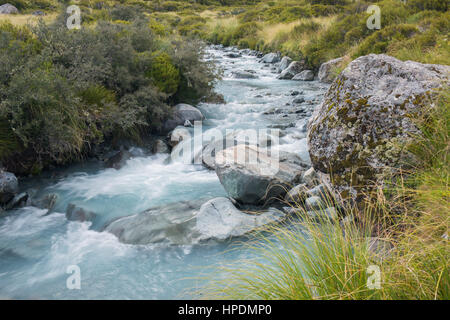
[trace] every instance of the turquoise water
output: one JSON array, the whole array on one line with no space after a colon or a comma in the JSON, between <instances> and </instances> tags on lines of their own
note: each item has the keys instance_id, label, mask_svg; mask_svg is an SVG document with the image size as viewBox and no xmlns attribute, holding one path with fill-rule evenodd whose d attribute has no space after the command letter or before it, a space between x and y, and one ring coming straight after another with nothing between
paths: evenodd
<instances>
[{"instance_id":1,"label":"turquoise water","mask_svg":"<svg viewBox=\"0 0 450 320\"><path fill-rule=\"evenodd\" d=\"M139 213L148 208L183 200L209 199L226 195L214 171L207 170L203 166L174 162L167 164L165 155L146 155L145 151L140 151L140 155L129 160L121 170L105 169L96 162L89 162L58 171L56 177L31 180L22 183L23 191L34 192L36 197L55 192L59 196L54 213L46 215L46 211L33 207L27 207L7 212L0 217L0 298L37 299L166 299L189 298L195 289L205 283L199 277L214 271L216 267L237 259L247 258L253 255L243 245L244 238L221 243L210 242L196 245L174 246L155 244L142 246L121 244L114 235L101 231L103 226L115 218ZM227 104L202 104L198 106L206 117L203 126L204 132L213 129L259 129L294 122L287 128L282 130L279 149L294 152L304 158L308 158L304 127L312 109L327 88L316 82L300 82L276 80L270 68L259 63L256 57L245 55L237 59L226 58L223 51L210 49L207 54L225 71L224 78L216 86L216 91L224 95ZM294 97L290 94L292 90L302 91L306 101L312 100L303 116L296 116L295 121L281 117L262 115L265 110L290 103ZM96 213L98 217L92 222L68 222L64 213L70 202ZM76 264L81 271L81 290L69 290L66 285L67 267ZM259 79L239 80L229 77L232 70L253 70Z\"/></svg>"}]
</instances>

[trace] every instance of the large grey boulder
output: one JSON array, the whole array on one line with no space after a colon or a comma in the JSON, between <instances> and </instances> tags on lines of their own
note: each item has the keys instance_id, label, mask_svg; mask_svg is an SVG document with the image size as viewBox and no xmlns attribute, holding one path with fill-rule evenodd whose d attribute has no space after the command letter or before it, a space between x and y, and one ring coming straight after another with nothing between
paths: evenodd
<instances>
[{"instance_id":1,"label":"large grey boulder","mask_svg":"<svg viewBox=\"0 0 450 320\"><path fill-rule=\"evenodd\" d=\"M228 198L221 197L212 199L201 205L202 201L186 202L180 202L159 207L155 207L138 214L118 219L107 226L105 230L117 236L121 242L132 244L145 244L162 242L175 245L192 244L209 240L225 240L229 238L242 236L267 224L277 222L283 219L285 215L275 211L267 211L257 215L247 214L238 210Z\"/></svg>"},{"instance_id":2,"label":"large grey boulder","mask_svg":"<svg viewBox=\"0 0 450 320\"><path fill-rule=\"evenodd\" d=\"M275 63L280 62L281 59L280 54L276 53L268 53L261 58L260 62L264 63L268 63L272 64Z\"/></svg>"},{"instance_id":3,"label":"large grey boulder","mask_svg":"<svg viewBox=\"0 0 450 320\"><path fill-rule=\"evenodd\" d=\"M300 61L293 61L286 69L282 71L280 75L277 76L277 79L285 80L289 80L293 78L293 77L301 72L306 69L306 64L304 60Z\"/></svg>"},{"instance_id":4,"label":"large grey boulder","mask_svg":"<svg viewBox=\"0 0 450 320\"><path fill-rule=\"evenodd\" d=\"M178 126L184 126L187 121L192 124L194 124L194 121L203 121L204 117L200 110L188 104L182 104L175 105L173 112L172 117L165 122L162 129L166 132L169 132L173 130Z\"/></svg>"},{"instance_id":5,"label":"large grey boulder","mask_svg":"<svg viewBox=\"0 0 450 320\"><path fill-rule=\"evenodd\" d=\"M370 54L359 58L350 63L333 83L326 94L322 103L315 110L308 127L308 141L310 156L315 168L331 175L331 179L343 197L355 196L356 192L350 186L365 185L374 181L382 181L386 174L392 173L389 168L403 168L407 165L405 159L412 160L402 146L411 139L411 134L419 133L412 120L432 106L430 99L435 89L447 85L450 72L450 66L422 64L410 61L403 62L387 55Z\"/></svg>"},{"instance_id":6,"label":"large grey boulder","mask_svg":"<svg viewBox=\"0 0 450 320\"><path fill-rule=\"evenodd\" d=\"M216 172L222 185L230 197L242 203L251 204L260 204L277 200L284 196L289 187L298 183L304 169L298 164L287 162L281 162L279 158L270 156L262 150L256 146L238 145L218 152L215 159L216 165Z\"/></svg>"},{"instance_id":7,"label":"large grey boulder","mask_svg":"<svg viewBox=\"0 0 450 320\"><path fill-rule=\"evenodd\" d=\"M0 6L0 14L17 14L19 13L18 9L14 6L8 3L5 4Z\"/></svg>"},{"instance_id":8,"label":"large grey boulder","mask_svg":"<svg viewBox=\"0 0 450 320\"><path fill-rule=\"evenodd\" d=\"M17 194L19 190L18 181L16 177L13 173L1 171L0 174L0 204L5 204L11 200Z\"/></svg>"},{"instance_id":9,"label":"large grey boulder","mask_svg":"<svg viewBox=\"0 0 450 320\"><path fill-rule=\"evenodd\" d=\"M284 56L282 59L278 68L278 72L280 73L286 69L291 64L293 60L287 56Z\"/></svg>"},{"instance_id":10,"label":"large grey boulder","mask_svg":"<svg viewBox=\"0 0 450 320\"><path fill-rule=\"evenodd\" d=\"M48 209L47 213L51 213L54 208L59 197L57 194L51 193L50 194L46 194L46 195L39 199L33 199L32 201L32 205L42 209Z\"/></svg>"},{"instance_id":11,"label":"large grey boulder","mask_svg":"<svg viewBox=\"0 0 450 320\"><path fill-rule=\"evenodd\" d=\"M318 76L319 81L326 83L330 83L336 78L337 74L337 69L339 65L343 60L343 56L329 61L322 64L319 69Z\"/></svg>"},{"instance_id":12,"label":"large grey boulder","mask_svg":"<svg viewBox=\"0 0 450 320\"><path fill-rule=\"evenodd\" d=\"M310 70L305 70L301 72L293 77L292 80L301 81L313 81L314 79L314 72Z\"/></svg>"}]
</instances>

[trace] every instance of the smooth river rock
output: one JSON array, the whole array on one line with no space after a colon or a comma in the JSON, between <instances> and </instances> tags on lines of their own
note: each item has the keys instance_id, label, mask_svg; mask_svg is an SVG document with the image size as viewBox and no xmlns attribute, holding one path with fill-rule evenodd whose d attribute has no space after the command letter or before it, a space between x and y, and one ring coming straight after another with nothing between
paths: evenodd
<instances>
[{"instance_id":1,"label":"smooth river rock","mask_svg":"<svg viewBox=\"0 0 450 320\"><path fill-rule=\"evenodd\" d=\"M283 197L289 188L299 182L304 169L303 167L297 164L286 162L281 162L278 157L272 157L255 146L239 145L218 152L215 159L216 165L216 172L222 185L230 197L242 203L251 204L262 204L278 200Z\"/></svg>"},{"instance_id":2,"label":"smooth river rock","mask_svg":"<svg viewBox=\"0 0 450 320\"><path fill-rule=\"evenodd\" d=\"M237 79L257 79L258 77L254 74L250 72L244 71L234 71L231 73L231 77Z\"/></svg>"},{"instance_id":3,"label":"smooth river rock","mask_svg":"<svg viewBox=\"0 0 450 320\"><path fill-rule=\"evenodd\" d=\"M244 213L238 210L228 198L218 197L201 204L205 200L180 202L163 206L151 208L139 214L118 219L107 226L104 230L115 234L122 243L136 244L165 243L177 245L197 243L201 241L214 240L221 241L229 238L242 236L262 226L282 220L285 215L275 210L270 210L257 215Z\"/></svg>"}]
</instances>

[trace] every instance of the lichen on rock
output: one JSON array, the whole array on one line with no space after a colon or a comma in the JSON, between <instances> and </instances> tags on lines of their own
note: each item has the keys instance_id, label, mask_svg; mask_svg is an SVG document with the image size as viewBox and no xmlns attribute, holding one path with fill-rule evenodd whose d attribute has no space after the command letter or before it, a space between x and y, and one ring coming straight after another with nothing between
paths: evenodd
<instances>
[{"instance_id":1,"label":"lichen on rock","mask_svg":"<svg viewBox=\"0 0 450 320\"><path fill-rule=\"evenodd\" d=\"M315 110L308 127L308 142L312 163L316 169L331 175L335 186L341 191L347 190L351 187L367 186L374 182L382 181L387 173L391 173L393 168L405 168L409 163L404 159L410 159L404 148L413 135L420 133L412 120L421 116L432 104L432 98L437 89L448 83L450 67L441 65L428 65L410 61L403 62L387 55L370 54L352 61L333 82L322 102Z\"/></svg>"}]
</instances>

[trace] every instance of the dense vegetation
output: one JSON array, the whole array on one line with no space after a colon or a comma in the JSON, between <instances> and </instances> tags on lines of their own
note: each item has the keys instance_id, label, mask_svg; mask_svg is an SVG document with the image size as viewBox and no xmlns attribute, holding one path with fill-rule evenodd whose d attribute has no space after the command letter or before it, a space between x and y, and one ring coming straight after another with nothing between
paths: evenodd
<instances>
[{"instance_id":1,"label":"dense vegetation","mask_svg":"<svg viewBox=\"0 0 450 320\"><path fill-rule=\"evenodd\" d=\"M123 137L138 139L158 130L170 111L169 105L179 102L194 102L210 93L216 72L211 64L202 61L202 45L195 41L184 41L176 37L162 36L151 30L148 19L132 10L127 16L121 11L120 21L109 19L98 20L95 25L84 26L79 30L69 30L65 24L66 18L63 14L49 26L41 22L34 26L15 27L9 23L1 23L0 28L0 58L2 62L0 69L0 159L7 168L17 173L37 173L52 163L63 164L86 156L92 148L107 139Z\"/></svg>"}]
</instances>

